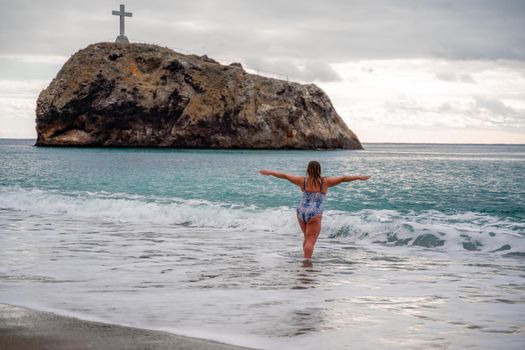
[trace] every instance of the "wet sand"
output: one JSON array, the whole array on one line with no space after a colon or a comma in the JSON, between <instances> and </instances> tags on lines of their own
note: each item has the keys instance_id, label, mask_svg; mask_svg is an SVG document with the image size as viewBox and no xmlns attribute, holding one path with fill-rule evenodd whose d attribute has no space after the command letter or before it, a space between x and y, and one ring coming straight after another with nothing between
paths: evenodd
<instances>
[{"instance_id":1,"label":"wet sand","mask_svg":"<svg viewBox=\"0 0 525 350\"><path fill-rule=\"evenodd\" d=\"M211 341L175 335L170 333L82 320L70 317L66 317L47 312L42 312L16 306L4 304L0 304L0 350L39 350L43 349L64 350L104 349L121 350L146 349L150 350L163 349L189 350L246 350L247 348L238 347Z\"/></svg>"}]
</instances>

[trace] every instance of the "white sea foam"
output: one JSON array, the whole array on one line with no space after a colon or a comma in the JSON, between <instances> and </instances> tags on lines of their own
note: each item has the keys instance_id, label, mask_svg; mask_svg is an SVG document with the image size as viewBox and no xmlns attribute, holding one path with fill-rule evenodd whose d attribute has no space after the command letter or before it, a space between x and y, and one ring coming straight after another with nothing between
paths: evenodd
<instances>
[{"instance_id":1,"label":"white sea foam","mask_svg":"<svg viewBox=\"0 0 525 350\"><path fill-rule=\"evenodd\" d=\"M234 204L213 202L202 200L133 195L121 193L97 192L78 192L64 193L57 191L11 187L0 187L0 210L25 212L38 215L55 215L71 219L77 218L122 223L133 223L149 225L179 225L187 227L279 232L286 234L297 234L298 228L293 208L287 207L268 208L264 209L253 206L245 207ZM356 212L327 210L323 217L323 233L332 238L339 237L347 240L396 246L420 246L428 248L447 250L471 250L491 252L497 250L501 253L518 252L525 252L525 223L474 212L447 214L436 210L404 213L393 210L363 210Z\"/></svg>"},{"instance_id":2,"label":"white sea foam","mask_svg":"<svg viewBox=\"0 0 525 350\"><path fill-rule=\"evenodd\" d=\"M302 262L301 237L295 220L294 209L289 207L263 208L238 204L103 192L65 192L0 186L0 301L87 319L167 331L261 349L347 349L359 343L365 349L433 348L493 348L505 343L507 349L522 349L524 313L522 260L503 256L507 253L524 253L523 223L473 212L447 214L437 211L401 212L393 210L325 211L323 229L311 265ZM436 339L436 328L448 337ZM478 249L478 253L466 251L464 245ZM494 253L487 253L506 245L510 248Z\"/></svg>"}]
</instances>

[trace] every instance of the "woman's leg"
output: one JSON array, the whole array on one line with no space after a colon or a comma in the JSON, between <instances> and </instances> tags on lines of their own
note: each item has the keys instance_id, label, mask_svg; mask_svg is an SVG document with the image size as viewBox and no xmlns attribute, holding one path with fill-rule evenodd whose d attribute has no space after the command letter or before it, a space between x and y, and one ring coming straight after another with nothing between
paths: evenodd
<instances>
[{"instance_id":1,"label":"woman's leg","mask_svg":"<svg viewBox=\"0 0 525 350\"><path fill-rule=\"evenodd\" d=\"M306 243L306 223L304 223L297 215L298 222L304 237L303 242L303 250Z\"/></svg>"},{"instance_id":2,"label":"woman's leg","mask_svg":"<svg viewBox=\"0 0 525 350\"><path fill-rule=\"evenodd\" d=\"M304 253L304 259L311 259L313 252L315 244L320 233L321 227L321 222L322 216L316 216L309 221L306 225L305 242L303 247Z\"/></svg>"}]
</instances>

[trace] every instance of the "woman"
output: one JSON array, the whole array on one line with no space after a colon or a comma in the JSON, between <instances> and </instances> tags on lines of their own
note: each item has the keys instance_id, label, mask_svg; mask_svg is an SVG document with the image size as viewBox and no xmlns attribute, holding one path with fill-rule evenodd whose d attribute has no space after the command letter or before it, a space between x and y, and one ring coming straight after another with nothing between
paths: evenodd
<instances>
[{"instance_id":1,"label":"woman","mask_svg":"<svg viewBox=\"0 0 525 350\"><path fill-rule=\"evenodd\" d=\"M305 260L310 260L312 256L315 244L320 233L323 208L323 201L329 187L335 186L343 182L348 182L358 180L368 180L370 176L351 176L329 177L321 177L321 167L319 162L315 161L310 161L307 168L307 176L302 176L290 175L269 170L260 170L259 173L263 175L271 175L281 179L285 179L300 187L303 192L303 197L297 208L297 217L299 224L304 236L303 246L304 256Z\"/></svg>"}]
</instances>

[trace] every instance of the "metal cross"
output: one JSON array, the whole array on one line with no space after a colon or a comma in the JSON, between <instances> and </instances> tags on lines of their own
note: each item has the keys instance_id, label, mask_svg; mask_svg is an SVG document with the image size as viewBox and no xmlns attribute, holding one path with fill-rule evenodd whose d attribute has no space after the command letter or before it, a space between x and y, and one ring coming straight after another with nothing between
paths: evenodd
<instances>
[{"instance_id":1,"label":"metal cross","mask_svg":"<svg viewBox=\"0 0 525 350\"><path fill-rule=\"evenodd\" d=\"M125 37L124 21L124 17L132 17L132 13L130 12L125 12L125 6L124 4L120 4L120 11L112 11L112 15L116 15L120 17L120 35L117 37L116 42L123 42L127 43L129 42L126 36Z\"/></svg>"}]
</instances>

